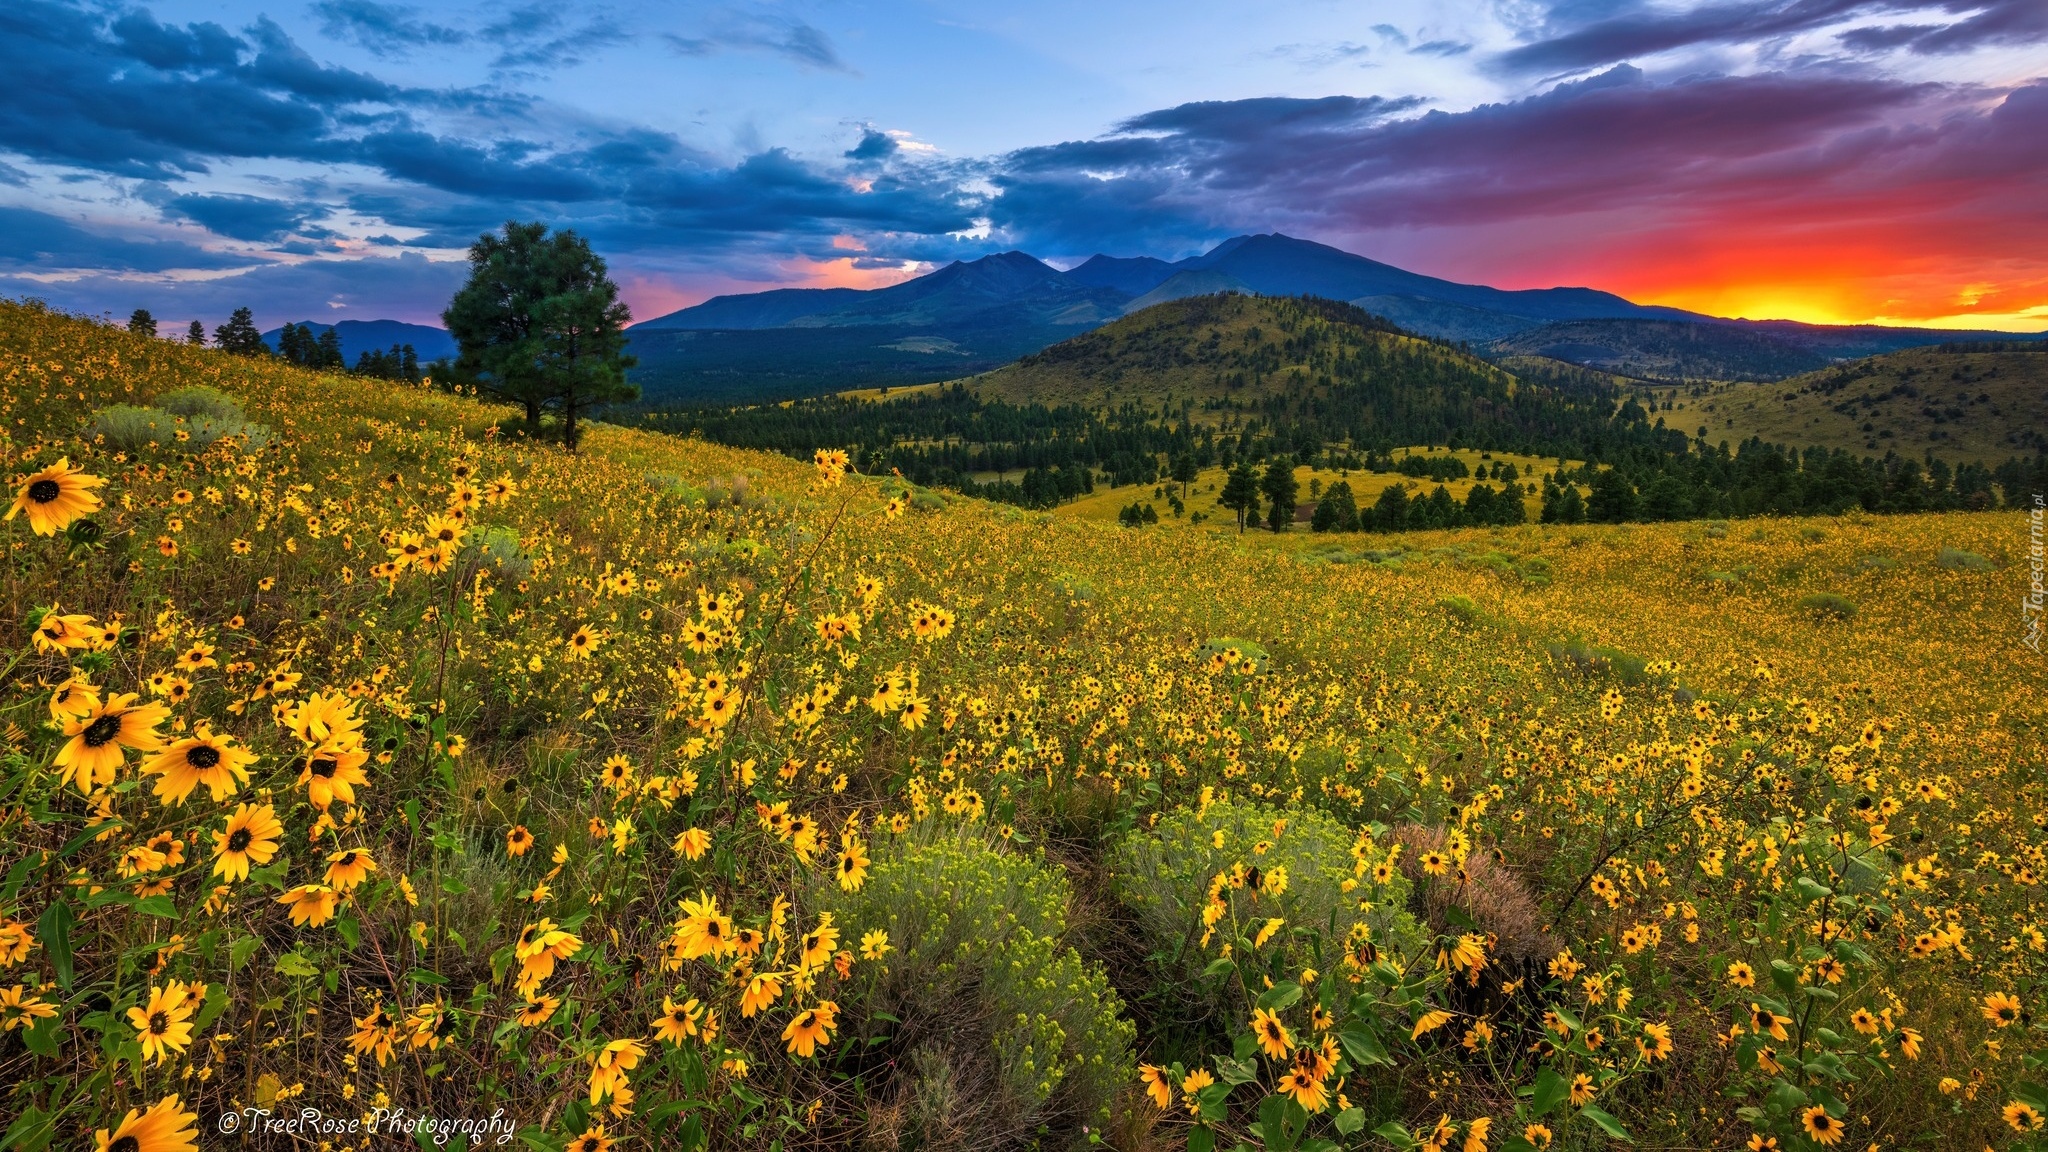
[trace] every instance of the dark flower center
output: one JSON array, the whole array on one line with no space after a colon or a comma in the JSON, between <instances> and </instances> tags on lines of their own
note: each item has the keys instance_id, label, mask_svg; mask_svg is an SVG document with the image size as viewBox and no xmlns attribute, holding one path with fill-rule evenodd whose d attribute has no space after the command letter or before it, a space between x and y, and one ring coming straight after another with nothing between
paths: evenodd
<instances>
[{"instance_id":1,"label":"dark flower center","mask_svg":"<svg viewBox=\"0 0 2048 1152\"><path fill-rule=\"evenodd\" d=\"M338 868L348 868L354 866L356 862L356 852L350 851L335 862Z\"/></svg>"},{"instance_id":2,"label":"dark flower center","mask_svg":"<svg viewBox=\"0 0 2048 1152\"><path fill-rule=\"evenodd\" d=\"M83 737L85 745L90 748L100 748L112 742L121 730L121 714L107 714L96 719L84 730Z\"/></svg>"},{"instance_id":3,"label":"dark flower center","mask_svg":"<svg viewBox=\"0 0 2048 1152\"><path fill-rule=\"evenodd\" d=\"M253 839L252 833L246 828L238 828L231 833L228 839L227 848L229 852L237 853L245 851L249 846Z\"/></svg>"},{"instance_id":4,"label":"dark flower center","mask_svg":"<svg viewBox=\"0 0 2048 1152\"><path fill-rule=\"evenodd\" d=\"M28 486L28 495L31 500L37 503L49 503L58 499L62 490L60 485L55 480L47 479L39 479Z\"/></svg>"},{"instance_id":5,"label":"dark flower center","mask_svg":"<svg viewBox=\"0 0 2048 1152\"><path fill-rule=\"evenodd\" d=\"M160 1011L150 1014L148 1019L150 1034L155 1035L162 1035L167 1032L169 1023L166 1013Z\"/></svg>"},{"instance_id":6,"label":"dark flower center","mask_svg":"<svg viewBox=\"0 0 2048 1152\"><path fill-rule=\"evenodd\" d=\"M137 1138L131 1135L123 1135L111 1141L108 1147L108 1152L139 1152L140 1144Z\"/></svg>"},{"instance_id":7,"label":"dark flower center","mask_svg":"<svg viewBox=\"0 0 2048 1152\"><path fill-rule=\"evenodd\" d=\"M219 749L207 744L199 744L188 750L186 757L191 766L202 771L212 769L221 763L222 757Z\"/></svg>"},{"instance_id":8,"label":"dark flower center","mask_svg":"<svg viewBox=\"0 0 2048 1152\"><path fill-rule=\"evenodd\" d=\"M331 778L338 769L338 762L330 758L313 759L309 764L309 769L314 776L325 778Z\"/></svg>"}]
</instances>

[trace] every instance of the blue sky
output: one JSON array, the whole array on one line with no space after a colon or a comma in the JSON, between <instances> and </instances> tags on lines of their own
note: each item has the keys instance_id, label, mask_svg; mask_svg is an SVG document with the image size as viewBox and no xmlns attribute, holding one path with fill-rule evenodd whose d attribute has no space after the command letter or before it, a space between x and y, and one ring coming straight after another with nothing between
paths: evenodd
<instances>
[{"instance_id":1,"label":"blue sky","mask_svg":"<svg viewBox=\"0 0 2048 1152\"><path fill-rule=\"evenodd\" d=\"M434 316L461 275L461 246L507 217L546 219L590 235L644 317L717 293L791 284L882 284L943 262L1016 246L1062 263L1099 251L1181 257L1236 232L1283 230L1436 274L1517 287L1576 282L1726 314L2048 327L2048 4L2035 0L1763 0L1651 5L1627 0L1231 3L1095 2L500 5L340 0L130 4L120 0L8 0L0 30L0 289L95 313L148 306L165 320L208 319L246 302L265 320Z\"/></svg>"}]
</instances>

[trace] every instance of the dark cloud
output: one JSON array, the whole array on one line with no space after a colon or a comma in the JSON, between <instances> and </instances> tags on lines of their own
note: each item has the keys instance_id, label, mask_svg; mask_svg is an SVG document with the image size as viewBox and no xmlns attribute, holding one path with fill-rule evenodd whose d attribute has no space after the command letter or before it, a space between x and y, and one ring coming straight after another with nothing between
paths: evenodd
<instances>
[{"instance_id":1,"label":"dark cloud","mask_svg":"<svg viewBox=\"0 0 2048 1152\"><path fill-rule=\"evenodd\" d=\"M44 0L13 0L0 7L0 97L0 145L36 160L123 175L157 178L206 170L211 161L226 157L333 158L334 116L351 105L402 98L397 89L362 74L316 64L270 21L261 19L244 40L213 24L163 25L138 8L108 22L92 11Z\"/></svg>"},{"instance_id":2,"label":"dark cloud","mask_svg":"<svg viewBox=\"0 0 2048 1152\"><path fill-rule=\"evenodd\" d=\"M2040 0L1987 0L1969 7L1973 14L1956 23L1944 25L1910 24L1853 29L1843 34L1842 41L1848 46L1870 50L1885 50L1903 47L1920 54L1963 52L1987 45L2023 45L2048 42L2048 4Z\"/></svg>"},{"instance_id":3,"label":"dark cloud","mask_svg":"<svg viewBox=\"0 0 2048 1152\"><path fill-rule=\"evenodd\" d=\"M422 19L418 10L410 6L378 3L374 0L319 0L311 8L322 20L322 33L332 38L352 41L366 48L402 55L415 48L456 46L470 39L465 32Z\"/></svg>"},{"instance_id":4,"label":"dark cloud","mask_svg":"<svg viewBox=\"0 0 2048 1152\"><path fill-rule=\"evenodd\" d=\"M1409 50L1411 54L1435 56L1447 58L1468 54L1474 46L1472 43L1449 40L1434 40L1418 44Z\"/></svg>"},{"instance_id":5,"label":"dark cloud","mask_svg":"<svg viewBox=\"0 0 2048 1152\"><path fill-rule=\"evenodd\" d=\"M0 268L44 273L73 270L101 270L154 273L176 269L215 270L245 267L259 262L246 257L208 251L177 241L136 240L94 232L52 215L22 208L0 207Z\"/></svg>"},{"instance_id":6,"label":"dark cloud","mask_svg":"<svg viewBox=\"0 0 2048 1152\"><path fill-rule=\"evenodd\" d=\"M572 67L583 63L602 50L629 40L628 29L604 17L595 17L572 29L562 15L561 6L549 0L541 0L513 9L479 31L478 38L499 46L500 53L492 66L500 71L527 72Z\"/></svg>"},{"instance_id":7,"label":"dark cloud","mask_svg":"<svg viewBox=\"0 0 2048 1152\"><path fill-rule=\"evenodd\" d=\"M245 241L275 241L302 229L308 219L324 214L325 208L290 203L253 196L228 194L210 195L188 194L171 198L164 206L167 215L191 221L218 235Z\"/></svg>"},{"instance_id":8,"label":"dark cloud","mask_svg":"<svg viewBox=\"0 0 2048 1152\"><path fill-rule=\"evenodd\" d=\"M1990 44L2028 44L2048 40L2048 4L2040 0L1743 0L1678 10L1631 3L1591 8L1561 6L1550 10L1542 38L1502 54L1497 63L1511 71L1565 73L1694 46L1763 43L1794 35L1846 25L1853 20L1902 13L1945 13L1956 19L1934 24L1916 21L1891 27L1865 27L1844 30L1840 40L1849 46L1873 51L1907 47L1919 52L1955 52Z\"/></svg>"},{"instance_id":9,"label":"dark cloud","mask_svg":"<svg viewBox=\"0 0 2048 1152\"><path fill-rule=\"evenodd\" d=\"M2017 89L1987 112L1983 92L1819 73L1703 78L1658 85L1626 66L1519 101L1396 119L1319 102L1242 101L1184 106L1127 120L1124 130L1151 132L1026 150L1005 157L993 179L1003 192L989 212L1008 240L1053 256L1101 250L1180 252L1236 231L1280 229L1307 235L1355 235L1376 230L1495 224L1599 213L1697 211L1716 204L1819 205L1916 186L1923 197L1975 170L1987 173L1977 194L2040 192L2040 173L2048 170L2048 83ZM1964 190L1939 194L1961 203Z\"/></svg>"},{"instance_id":10,"label":"dark cloud","mask_svg":"<svg viewBox=\"0 0 2048 1152\"><path fill-rule=\"evenodd\" d=\"M811 24L786 14L728 9L717 14L707 28L693 35L669 32L664 38L679 55L704 56L727 50L763 51L783 57L805 67L831 71L851 71L826 33Z\"/></svg>"},{"instance_id":11,"label":"dark cloud","mask_svg":"<svg viewBox=\"0 0 2048 1152\"><path fill-rule=\"evenodd\" d=\"M885 133L869 127L864 129L860 140L855 147L843 153L844 158L866 162L883 160L900 150L897 141Z\"/></svg>"}]
</instances>

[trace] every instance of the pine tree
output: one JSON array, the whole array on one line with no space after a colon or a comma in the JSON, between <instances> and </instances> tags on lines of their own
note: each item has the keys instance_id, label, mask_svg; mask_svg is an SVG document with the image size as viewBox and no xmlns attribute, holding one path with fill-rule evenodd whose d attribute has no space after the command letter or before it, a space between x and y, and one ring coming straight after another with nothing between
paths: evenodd
<instances>
[{"instance_id":1,"label":"pine tree","mask_svg":"<svg viewBox=\"0 0 2048 1152\"><path fill-rule=\"evenodd\" d=\"M157 327L155 319L147 309L138 308L132 313L127 325L128 332L153 338L157 336Z\"/></svg>"},{"instance_id":2,"label":"pine tree","mask_svg":"<svg viewBox=\"0 0 2048 1152\"><path fill-rule=\"evenodd\" d=\"M187 334L187 343L196 346L204 346L207 342L204 326L200 321L195 319L190 324Z\"/></svg>"},{"instance_id":3,"label":"pine tree","mask_svg":"<svg viewBox=\"0 0 2048 1152\"><path fill-rule=\"evenodd\" d=\"M301 343L299 329L295 324L287 323L279 330L276 352L279 358L291 364L303 366L307 363L306 350Z\"/></svg>"},{"instance_id":4,"label":"pine tree","mask_svg":"<svg viewBox=\"0 0 2048 1152\"><path fill-rule=\"evenodd\" d=\"M1236 512L1239 531L1243 533L1248 519L1255 520L1260 503L1258 479L1249 462L1239 461L1230 471L1218 499L1219 504Z\"/></svg>"},{"instance_id":5,"label":"pine tree","mask_svg":"<svg viewBox=\"0 0 2048 1152\"><path fill-rule=\"evenodd\" d=\"M1280 456L1270 462L1261 483L1261 490L1268 500L1267 524L1270 530L1276 532L1285 531L1294 521L1298 494L1298 486L1293 473L1293 459L1289 456Z\"/></svg>"},{"instance_id":6,"label":"pine tree","mask_svg":"<svg viewBox=\"0 0 2048 1152\"><path fill-rule=\"evenodd\" d=\"M247 306L235 310L227 323L216 327L213 340L219 348L237 355L252 356L268 354L268 347L254 323L251 311Z\"/></svg>"},{"instance_id":7,"label":"pine tree","mask_svg":"<svg viewBox=\"0 0 2048 1152\"><path fill-rule=\"evenodd\" d=\"M312 366L323 369L339 369L345 366L344 354L336 328L329 326L320 332L316 340ZM306 330L302 326L302 333Z\"/></svg>"},{"instance_id":8,"label":"pine tree","mask_svg":"<svg viewBox=\"0 0 2048 1152\"><path fill-rule=\"evenodd\" d=\"M603 262L574 231L549 232L543 223L507 222L501 234L482 235L470 250L471 275L442 317L461 350L457 368L475 377L484 392L523 406L530 431L538 432L543 409L562 414L564 444L575 449L578 415L594 406L631 399L638 394L623 373L637 361L624 353L629 312Z\"/></svg>"}]
</instances>

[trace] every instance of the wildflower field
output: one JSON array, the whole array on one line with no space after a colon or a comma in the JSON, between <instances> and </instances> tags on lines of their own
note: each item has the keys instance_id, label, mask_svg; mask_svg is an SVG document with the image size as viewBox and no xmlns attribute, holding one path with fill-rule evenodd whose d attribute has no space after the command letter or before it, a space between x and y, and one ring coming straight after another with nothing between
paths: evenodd
<instances>
[{"instance_id":1,"label":"wildflower field","mask_svg":"<svg viewBox=\"0 0 2048 1152\"><path fill-rule=\"evenodd\" d=\"M2048 866L2039 658L2019 643L2027 522L2018 512L1499 529L1373 536L1370 554L1303 534L1254 540L1024 513L816 464L596 424L577 453L499 433L506 412L468 399L159 342L31 307L0 303L0 426L7 464L0 744L0 1123L6 1148L432 1147L435 1132L391 1117L501 1118L530 1149L1116 1148L1121 1150L2033 1148L2048 1113L2034 1005L2048 952L2039 895Z\"/></svg>"}]
</instances>

